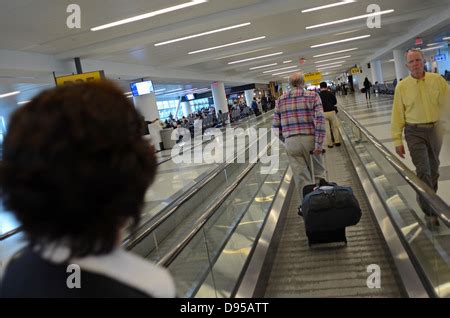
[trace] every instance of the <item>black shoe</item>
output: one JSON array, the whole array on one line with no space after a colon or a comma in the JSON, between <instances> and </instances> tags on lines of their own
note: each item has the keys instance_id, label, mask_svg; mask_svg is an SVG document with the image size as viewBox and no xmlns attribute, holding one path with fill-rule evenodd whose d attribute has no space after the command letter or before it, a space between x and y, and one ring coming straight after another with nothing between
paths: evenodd
<instances>
[{"instance_id":1,"label":"black shoe","mask_svg":"<svg viewBox=\"0 0 450 318\"><path fill-rule=\"evenodd\" d=\"M328 148L333 148L335 146L328 146Z\"/></svg>"},{"instance_id":2,"label":"black shoe","mask_svg":"<svg viewBox=\"0 0 450 318\"><path fill-rule=\"evenodd\" d=\"M298 215L302 217L303 217L303 215L301 207L301 205L298 209Z\"/></svg>"},{"instance_id":3,"label":"black shoe","mask_svg":"<svg viewBox=\"0 0 450 318\"><path fill-rule=\"evenodd\" d=\"M341 143L336 143L334 144L336 147L340 147L341 145Z\"/></svg>"}]
</instances>

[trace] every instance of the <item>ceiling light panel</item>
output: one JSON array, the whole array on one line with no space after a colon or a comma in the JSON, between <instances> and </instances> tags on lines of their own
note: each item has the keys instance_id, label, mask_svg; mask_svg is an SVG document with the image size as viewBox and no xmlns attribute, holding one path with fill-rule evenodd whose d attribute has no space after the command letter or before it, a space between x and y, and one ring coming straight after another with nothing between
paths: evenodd
<instances>
[{"instance_id":1,"label":"ceiling light panel","mask_svg":"<svg viewBox=\"0 0 450 318\"><path fill-rule=\"evenodd\" d=\"M97 27L91 28L91 31L97 31L106 29L114 27L125 24L130 23L149 18L160 15L179 10L183 9L208 2L208 0L194 0L189 2L174 6L159 10L140 15L125 19L110 23L103 25Z\"/></svg>"},{"instance_id":2,"label":"ceiling light panel","mask_svg":"<svg viewBox=\"0 0 450 318\"><path fill-rule=\"evenodd\" d=\"M328 53L316 55L312 57L316 58L330 55L338 54L351 51L358 50L358 48L352 48L350 49L342 50Z\"/></svg>"},{"instance_id":3,"label":"ceiling light panel","mask_svg":"<svg viewBox=\"0 0 450 318\"><path fill-rule=\"evenodd\" d=\"M320 6L304 10L300 11L303 13L306 13L316 11L330 8L334 7L348 4L356 2L355 0L345 0L343 1L327 5Z\"/></svg>"},{"instance_id":4,"label":"ceiling light panel","mask_svg":"<svg viewBox=\"0 0 450 318\"><path fill-rule=\"evenodd\" d=\"M331 66L319 68L316 69L318 70L322 70L335 68L342 67L342 65L334 65L336 66Z\"/></svg>"},{"instance_id":5,"label":"ceiling light panel","mask_svg":"<svg viewBox=\"0 0 450 318\"><path fill-rule=\"evenodd\" d=\"M324 43L316 45L311 46L311 48L315 48L320 47L331 45L348 42L363 39L368 38L372 35L362 35L364 36L360 36L346 39L335 41Z\"/></svg>"},{"instance_id":6,"label":"ceiling light panel","mask_svg":"<svg viewBox=\"0 0 450 318\"><path fill-rule=\"evenodd\" d=\"M241 44L261 40L266 38L266 36L263 36L259 37L246 40L230 43L223 45L213 47L200 50L194 51L188 53L189 55L201 53L208 51L214 50L227 47Z\"/></svg>"},{"instance_id":7,"label":"ceiling light panel","mask_svg":"<svg viewBox=\"0 0 450 318\"><path fill-rule=\"evenodd\" d=\"M21 93L20 91L13 91L15 92L11 92L3 94L0 95L0 98L4 98L13 96L17 95Z\"/></svg>"},{"instance_id":8,"label":"ceiling light panel","mask_svg":"<svg viewBox=\"0 0 450 318\"><path fill-rule=\"evenodd\" d=\"M320 24L306 27L306 29L312 29L331 25L348 22L351 21L373 17L391 13L395 11L392 9L389 10L387 10L368 14L357 16L350 18L339 20L334 21Z\"/></svg>"},{"instance_id":9,"label":"ceiling light panel","mask_svg":"<svg viewBox=\"0 0 450 318\"><path fill-rule=\"evenodd\" d=\"M165 45L182 41L190 39L204 36L212 34L226 31L251 25L250 21L247 23L241 24L227 27L225 28L218 29L197 34L184 37L171 40L163 42L157 43L153 46L157 46L156 47Z\"/></svg>"},{"instance_id":10,"label":"ceiling light panel","mask_svg":"<svg viewBox=\"0 0 450 318\"><path fill-rule=\"evenodd\" d=\"M317 64L319 63L323 63L331 61L340 60L347 58L349 58L352 56L350 55L346 56L344 56L336 58L329 59L313 62Z\"/></svg>"},{"instance_id":11,"label":"ceiling light panel","mask_svg":"<svg viewBox=\"0 0 450 318\"><path fill-rule=\"evenodd\" d=\"M272 49L272 47L268 47L270 48L265 48L251 51L243 52L244 53L239 53L222 57L218 58L215 58L215 60L219 60L228 58L233 57L239 56L247 54L254 53L270 49Z\"/></svg>"},{"instance_id":12,"label":"ceiling light panel","mask_svg":"<svg viewBox=\"0 0 450 318\"><path fill-rule=\"evenodd\" d=\"M263 58L276 56L284 54L284 52L276 52L278 53L274 53L266 55L250 58L236 61L230 62L227 64L230 65L242 63L259 59L263 59Z\"/></svg>"},{"instance_id":13,"label":"ceiling light panel","mask_svg":"<svg viewBox=\"0 0 450 318\"><path fill-rule=\"evenodd\" d=\"M275 76L284 74L293 73L299 71L300 71L300 69L296 69L294 70L293 70L282 72L272 74L272 76Z\"/></svg>"},{"instance_id":14,"label":"ceiling light panel","mask_svg":"<svg viewBox=\"0 0 450 318\"><path fill-rule=\"evenodd\" d=\"M272 63L274 64L269 64L256 67L253 67L248 70L255 70L268 67L276 66L279 64L277 63Z\"/></svg>"},{"instance_id":15,"label":"ceiling light panel","mask_svg":"<svg viewBox=\"0 0 450 318\"><path fill-rule=\"evenodd\" d=\"M299 67L297 66L289 66L291 67L287 67L276 69L263 72L263 74L276 72L279 71L290 69Z\"/></svg>"},{"instance_id":16,"label":"ceiling light panel","mask_svg":"<svg viewBox=\"0 0 450 318\"><path fill-rule=\"evenodd\" d=\"M332 65L345 63L347 61L343 60L341 61L336 61L338 62L329 63L315 66L318 68L319 68Z\"/></svg>"}]
</instances>

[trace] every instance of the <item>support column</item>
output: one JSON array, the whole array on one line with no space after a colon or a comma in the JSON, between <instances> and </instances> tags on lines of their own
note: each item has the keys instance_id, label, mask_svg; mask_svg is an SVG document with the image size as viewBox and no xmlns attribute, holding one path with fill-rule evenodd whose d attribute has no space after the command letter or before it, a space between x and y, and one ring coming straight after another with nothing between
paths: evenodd
<instances>
[{"instance_id":1,"label":"support column","mask_svg":"<svg viewBox=\"0 0 450 318\"><path fill-rule=\"evenodd\" d=\"M371 62L372 81L373 84L378 81L379 84L384 83L382 71L381 62L380 60L376 60Z\"/></svg>"},{"instance_id":2,"label":"support column","mask_svg":"<svg viewBox=\"0 0 450 318\"><path fill-rule=\"evenodd\" d=\"M216 110L216 114L218 114L220 109L223 113L228 113L228 105L225 90L224 83L222 82L216 82L211 85L215 109Z\"/></svg>"},{"instance_id":3,"label":"support column","mask_svg":"<svg viewBox=\"0 0 450 318\"><path fill-rule=\"evenodd\" d=\"M253 89L251 90L246 90L245 92L245 96L246 102L248 107L251 107L254 95L254 91Z\"/></svg>"},{"instance_id":4,"label":"support column","mask_svg":"<svg viewBox=\"0 0 450 318\"><path fill-rule=\"evenodd\" d=\"M406 62L403 51L399 50L394 50L393 53L394 56L395 72L398 83L401 79L407 78L405 77L409 76L409 71L406 67Z\"/></svg>"},{"instance_id":5,"label":"support column","mask_svg":"<svg viewBox=\"0 0 450 318\"><path fill-rule=\"evenodd\" d=\"M156 97L154 93L145 95L133 97L135 107L144 117L146 121L153 121L160 117L156 101ZM148 125L150 133L151 141L157 151L163 150L161 137L160 133L161 127L159 121L153 123Z\"/></svg>"},{"instance_id":6,"label":"support column","mask_svg":"<svg viewBox=\"0 0 450 318\"><path fill-rule=\"evenodd\" d=\"M186 102L181 102L182 109L183 113L183 116L188 117L192 112L191 106L189 101L184 101Z\"/></svg>"}]
</instances>

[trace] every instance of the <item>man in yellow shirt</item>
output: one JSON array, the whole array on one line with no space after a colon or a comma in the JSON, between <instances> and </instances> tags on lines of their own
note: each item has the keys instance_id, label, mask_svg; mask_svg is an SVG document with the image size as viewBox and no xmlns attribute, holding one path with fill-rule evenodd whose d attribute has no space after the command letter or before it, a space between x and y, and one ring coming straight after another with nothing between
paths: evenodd
<instances>
[{"instance_id":1,"label":"man in yellow shirt","mask_svg":"<svg viewBox=\"0 0 450 318\"><path fill-rule=\"evenodd\" d=\"M443 106L449 91L447 82L438 74L424 72L424 54L419 50L411 49L406 54L407 67L412 74L396 85L391 124L391 131L397 153L401 158L405 158L405 150L402 139L403 129L405 133L405 137L416 172L417 176L436 192L438 188L439 170L439 156L443 140L445 128L439 121ZM427 217L427 222L435 226L439 225L437 217L433 214L431 209L422 198L418 197L419 204Z\"/></svg>"}]
</instances>

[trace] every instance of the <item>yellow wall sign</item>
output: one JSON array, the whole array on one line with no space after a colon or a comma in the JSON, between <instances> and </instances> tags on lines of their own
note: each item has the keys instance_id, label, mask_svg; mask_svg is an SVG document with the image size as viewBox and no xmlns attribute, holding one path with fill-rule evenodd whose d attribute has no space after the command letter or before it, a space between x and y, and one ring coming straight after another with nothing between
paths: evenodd
<instances>
[{"instance_id":1,"label":"yellow wall sign","mask_svg":"<svg viewBox=\"0 0 450 318\"><path fill-rule=\"evenodd\" d=\"M321 80L322 79L322 75L321 72L310 72L312 73L307 73L303 76L305 77L305 82L316 82Z\"/></svg>"},{"instance_id":2,"label":"yellow wall sign","mask_svg":"<svg viewBox=\"0 0 450 318\"><path fill-rule=\"evenodd\" d=\"M60 86L68 84L77 83L81 83L95 81L101 80L105 78L104 71L95 71L97 72L92 72L80 74L57 77L55 79L57 86Z\"/></svg>"},{"instance_id":3,"label":"yellow wall sign","mask_svg":"<svg viewBox=\"0 0 450 318\"><path fill-rule=\"evenodd\" d=\"M352 68L351 70L351 74L354 75L362 73L361 69L359 68Z\"/></svg>"}]
</instances>

